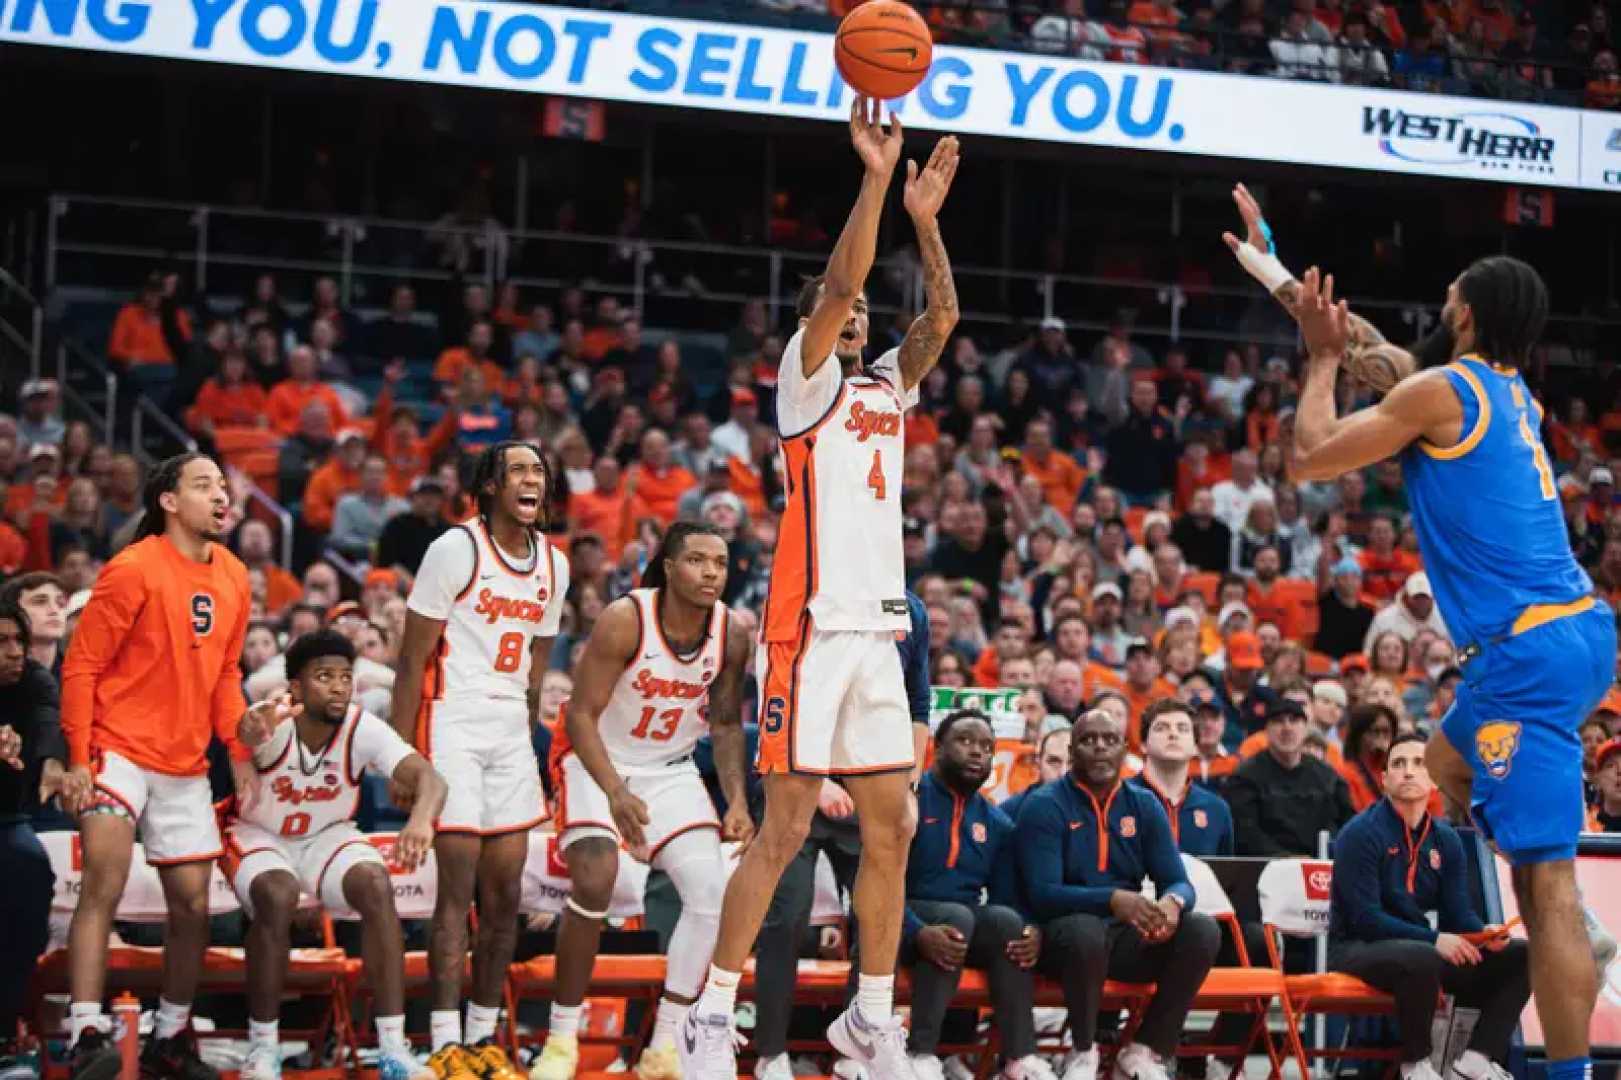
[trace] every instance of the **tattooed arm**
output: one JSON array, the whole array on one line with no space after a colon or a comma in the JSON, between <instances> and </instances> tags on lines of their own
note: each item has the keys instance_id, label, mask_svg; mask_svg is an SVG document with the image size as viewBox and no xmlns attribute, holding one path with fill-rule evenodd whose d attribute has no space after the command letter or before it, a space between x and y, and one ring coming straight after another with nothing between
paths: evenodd
<instances>
[{"instance_id":1,"label":"tattooed arm","mask_svg":"<svg viewBox=\"0 0 1621 1080\"><path fill-rule=\"evenodd\" d=\"M909 161L904 191L904 205L914 221L923 267L926 308L909 329L899 349L898 361L904 387L908 390L919 385L938 360L958 319L957 297L950 263L939 228L937 215L954 176L958 162L958 143L954 136L947 136L938 142L927 164L920 174L914 161Z\"/></svg>"}]
</instances>

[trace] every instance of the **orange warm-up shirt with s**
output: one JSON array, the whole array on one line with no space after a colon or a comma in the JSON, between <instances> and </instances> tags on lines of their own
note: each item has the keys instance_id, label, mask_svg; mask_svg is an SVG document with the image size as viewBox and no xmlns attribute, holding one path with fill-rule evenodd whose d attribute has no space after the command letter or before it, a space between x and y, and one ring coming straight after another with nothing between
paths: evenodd
<instances>
[{"instance_id":1,"label":"orange warm-up shirt with s","mask_svg":"<svg viewBox=\"0 0 1621 1080\"><path fill-rule=\"evenodd\" d=\"M112 750L142 768L174 776L205 775L211 735L217 734L235 760L247 760L248 752L236 739L236 726L246 707L239 664L251 605L246 567L220 543L211 545L211 561L200 564L179 553L165 536L142 539L112 558L99 576L73 636L62 670L61 724L72 765L89 765L95 756Z\"/></svg>"}]
</instances>

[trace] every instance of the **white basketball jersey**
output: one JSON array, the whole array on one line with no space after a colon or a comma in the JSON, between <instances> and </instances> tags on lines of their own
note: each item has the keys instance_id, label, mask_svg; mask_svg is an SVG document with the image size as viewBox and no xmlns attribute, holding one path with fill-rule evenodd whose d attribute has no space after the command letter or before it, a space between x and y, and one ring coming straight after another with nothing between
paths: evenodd
<instances>
[{"instance_id":1,"label":"white basketball jersey","mask_svg":"<svg viewBox=\"0 0 1621 1080\"><path fill-rule=\"evenodd\" d=\"M638 609L639 641L632 659L618 678L608 703L598 716L598 730L614 764L621 773L655 772L690 756L698 740L707 732L709 689L724 663L729 609L722 603L715 604L706 635L693 653L682 657L668 643L658 622L656 589L635 589L629 594Z\"/></svg>"},{"instance_id":2,"label":"white basketball jersey","mask_svg":"<svg viewBox=\"0 0 1621 1080\"><path fill-rule=\"evenodd\" d=\"M491 703L525 705L531 670L531 645L535 638L557 635L569 581L568 560L536 532L533 558L520 566L499 549L477 517L445 533L427 549L408 603L410 610L445 623L444 635L430 658L422 690L424 706L441 701L451 711L476 710Z\"/></svg>"},{"instance_id":3,"label":"white basketball jersey","mask_svg":"<svg viewBox=\"0 0 1621 1080\"><path fill-rule=\"evenodd\" d=\"M917 392L903 388L896 349L883 354L858 377L844 378L837 357L829 358L809 380L802 374L802 330L791 338L783 350L778 382L778 418L788 500L781 521L762 627L764 641L796 641L807 611L817 630L885 632L909 631L902 540L901 483L904 452L904 412L917 402Z\"/></svg>"},{"instance_id":4,"label":"white basketball jersey","mask_svg":"<svg viewBox=\"0 0 1621 1080\"><path fill-rule=\"evenodd\" d=\"M238 807L237 819L291 840L312 836L333 825L352 820L360 801L360 779L367 766L388 777L413 750L387 723L352 704L342 722L334 727L332 737L321 750L312 751L300 743L294 722L283 722L255 752L253 761L258 772L256 796L246 808Z\"/></svg>"}]
</instances>

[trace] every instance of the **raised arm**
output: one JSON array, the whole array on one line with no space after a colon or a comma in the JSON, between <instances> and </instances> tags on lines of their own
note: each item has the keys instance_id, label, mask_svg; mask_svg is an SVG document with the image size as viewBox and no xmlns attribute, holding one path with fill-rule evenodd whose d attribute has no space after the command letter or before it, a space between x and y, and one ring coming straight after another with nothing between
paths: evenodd
<instances>
[{"instance_id":1,"label":"raised arm","mask_svg":"<svg viewBox=\"0 0 1621 1080\"><path fill-rule=\"evenodd\" d=\"M802 374L808 379L833 355L833 349L872 266L885 196L902 148L903 129L898 117L891 113L887 134L881 126L882 102L857 96L852 103L850 119L851 141L865 168L859 194L828 261L818 302L806 322L801 351Z\"/></svg>"},{"instance_id":2,"label":"raised arm","mask_svg":"<svg viewBox=\"0 0 1621 1080\"><path fill-rule=\"evenodd\" d=\"M599 617L588 640L575 675L575 689L563 712L566 731L573 753L609 799L612 815L625 844L634 850L646 841L643 828L650 820L644 803L635 796L617 771L599 732L598 717L609 702L613 687L639 647L640 627L635 600L627 596L612 602Z\"/></svg>"},{"instance_id":3,"label":"raised arm","mask_svg":"<svg viewBox=\"0 0 1621 1080\"><path fill-rule=\"evenodd\" d=\"M753 832L753 824L748 811L746 785L746 745L742 722L741 700L750 644L750 635L739 625L736 615L728 613L726 647L721 669L709 689L708 715L715 772L727 804L727 810L723 828L723 840L746 841Z\"/></svg>"},{"instance_id":4,"label":"raised arm","mask_svg":"<svg viewBox=\"0 0 1621 1080\"><path fill-rule=\"evenodd\" d=\"M910 327L899 348L898 360L904 387L909 390L919 384L937 362L958 319L957 297L950 263L936 217L955 175L959 159L959 146L955 136L946 136L937 143L927 164L920 174L915 161L908 160L903 202L914 223L922 261L926 307Z\"/></svg>"}]
</instances>

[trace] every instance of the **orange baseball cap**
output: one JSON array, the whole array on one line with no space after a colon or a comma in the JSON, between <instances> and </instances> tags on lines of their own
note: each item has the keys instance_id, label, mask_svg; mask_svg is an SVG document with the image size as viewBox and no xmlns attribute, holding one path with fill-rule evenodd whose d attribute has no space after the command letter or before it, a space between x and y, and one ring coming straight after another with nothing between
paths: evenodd
<instances>
[{"instance_id":1,"label":"orange baseball cap","mask_svg":"<svg viewBox=\"0 0 1621 1080\"><path fill-rule=\"evenodd\" d=\"M1255 634L1247 631L1241 631L1232 635L1227 643L1228 664L1236 669L1258 669L1264 666L1259 639Z\"/></svg>"}]
</instances>

